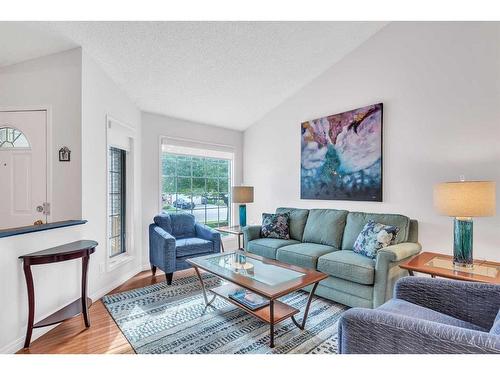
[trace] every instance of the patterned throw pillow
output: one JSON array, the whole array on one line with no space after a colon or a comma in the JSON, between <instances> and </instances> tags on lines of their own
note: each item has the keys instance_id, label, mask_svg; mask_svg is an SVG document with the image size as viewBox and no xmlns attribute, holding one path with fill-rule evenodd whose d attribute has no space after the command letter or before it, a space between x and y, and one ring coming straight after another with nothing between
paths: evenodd
<instances>
[{"instance_id":1,"label":"patterned throw pillow","mask_svg":"<svg viewBox=\"0 0 500 375\"><path fill-rule=\"evenodd\" d=\"M378 250L394 244L399 230L397 226L386 225L375 222L371 219L364 227L356 239L353 249L355 252L370 258L376 258Z\"/></svg>"},{"instance_id":2,"label":"patterned throw pillow","mask_svg":"<svg viewBox=\"0 0 500 375\"><path fill-rule=\"evenodd\" d=\"M274 214L264 213L263 212L262 217L261 237L268 238L286 239L290 239L289 230L289 213Z\"/></svg>"}]
</instances>

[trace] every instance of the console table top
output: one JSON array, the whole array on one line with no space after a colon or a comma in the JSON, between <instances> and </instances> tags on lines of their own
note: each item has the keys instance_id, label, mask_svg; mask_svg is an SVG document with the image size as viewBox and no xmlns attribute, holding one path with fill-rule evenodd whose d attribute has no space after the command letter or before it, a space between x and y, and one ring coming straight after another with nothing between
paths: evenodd
<instances>
[{"instance_id":1,"label":"console table top","mask_svg":"<svg viewBox=\"0 0 500 375\"><path fill-rule=\"evenodd\" d=\"M29 258L31 259L40 257L55 256L74 254L79 252L97 247L98 243L92 240L80 240L58 246L35 252L19 256L20 259L24 259Z\"/></svg>"}]
</instances>

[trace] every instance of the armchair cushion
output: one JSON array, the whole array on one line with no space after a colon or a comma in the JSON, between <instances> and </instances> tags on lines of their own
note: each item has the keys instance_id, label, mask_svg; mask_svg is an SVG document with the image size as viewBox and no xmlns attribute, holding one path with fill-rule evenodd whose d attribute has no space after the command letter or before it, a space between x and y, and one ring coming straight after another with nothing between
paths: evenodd
<instances>
[{"instance_id":1,"label":"armchair cushion","mask_svg":"<svg viewBox=\"0 0 500 375\"><path fill-rule=\"evenodd\" d=\"M211 252L213 251L213 242L211 241L195 237L190 238L176 239L176 249L177 257L191 256Z\"/></svg>"},{"instance_id":2,"label":"armchair cushion","mask_svg":"<svg viewBox=\"0 0 500 375\"><path fill-rule=\"evenodd\" d=\"M169 233L172 233L172 224L171 219L169 214L163 213L154 217L154 223L158 226L162 228L164 230Z\"/></svg>"},{"instance_id":3,"label":"armchair cushion","mask_svg":"<svg viewBox=\"0 0 500 375\"><path fill-rule=\"evenodd\" d=\"M176 238L183 238L194 237L196 236L195 231L195 219L193 215L181 212L183 213L175 213L169 214L171 218L172 228L172 235Z\"/></svg>"},{"instance_id":4,"label":"armchair cushion","mask_svg":"<svg viewBox=\"0 0 500 375\"><path fill-rule=\"evenodd\" d=\"M388 313L397 314L416 319L420 319L453 326L475 330L484 331L484 329L471 323L446 315L428 308L411 303L403 300L396 299L392 299L377 308L380 311L384 311Z\"/></svg>"},{"instance_id":5,"label":"armchair cushion","mask_svg":"<svg viewBox=\"0 0 500 375\"><path fill-rule=\"evenodd\" d=\"M373 285L375 272L375 261L372 259L356 253L350 250L342 250L329 253L320 257L318 260L318 264L317 269L320 271L335 277L362 284L369 285Z\"/></svg>"}]
</instances>

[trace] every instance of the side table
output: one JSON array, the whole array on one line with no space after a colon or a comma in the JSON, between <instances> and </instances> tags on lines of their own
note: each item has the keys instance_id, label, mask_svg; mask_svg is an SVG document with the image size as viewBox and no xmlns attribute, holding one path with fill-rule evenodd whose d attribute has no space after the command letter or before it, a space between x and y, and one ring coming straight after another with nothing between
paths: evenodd
<instances>
[{"instance_id":1,"label":"side table","mask_svg":"<svg viewBox=\"0 0 500 375\"><path fill-rule=\"evenodd\" d=\"M238 225L236 226L230 226L214 228L216 230L222 233L226 233L236 235L238 238L238 250L243 250L243 248L241 244L241 241L243 237L243 234L242 227ZM222 240L221 241L222 250L224 253L224 246Z\"/></svg>"},{"instance_id":2,"label":"side table","mask_svg":"<svg viewBox=\"0 0 500 375\"><path fill-rule=\"evenodd\" d=\"M94 253L98 243L90 240L81 240L36 252L20 256L19 258L23 260L23 265L28 293L28 320L26 336L24 348L29 348L33 329L47 326L59 323L81 313L82 313L86 327L90 327L90 321L88 312L88 308L92 303L91 299L87 297L87 276L88 264L91 254ZM33 279L31 270L31 266L65 261L82 258L81 298L78 299L42 320L34 324L35 302Z\"/></svg>"},{"instance_id":3,"label":"side table","mask_svg":"<svg viewBox=\"0 0 500 375\"><path fill-rule=\"evenodd\" d=\"M457 267L453 266L453 256L430 252L423 252L410 260L400 265L400 267L407 270L412 277L416 272L428 274L433 278L437 276L457 280L500 284L500 263L491 261L481 260L475 260L473 268Z\"/></svg>"}]
</instances>

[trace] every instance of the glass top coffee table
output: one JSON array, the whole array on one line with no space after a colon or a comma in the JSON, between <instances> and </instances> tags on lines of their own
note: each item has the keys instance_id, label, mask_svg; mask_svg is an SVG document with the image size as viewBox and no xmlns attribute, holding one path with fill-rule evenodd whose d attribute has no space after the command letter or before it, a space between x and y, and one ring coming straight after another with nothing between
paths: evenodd
<instances>
[{"instance_id":1,"label":"glass top coffee table","mask_svg":"<svg viewBox=\"0 0 500 375\"><path fill-rule=\"evenodd\" d=\"M304 329L309 309L314 293L319 282L328 277L326 274L310 269L299 267L238 250L232 252L212 254L200 257L188 259L187 262L193 266L201 283L205 303L208 307L218 295L248 313L270 325L270 347L274 347L274 325L290 317L294 324L302 330ZM295 316L299 310L277 299L312 284L314 284L308 298L301 324L296 320ZM251 309L228 296L242 289L246 289L268 300L268 305L255 309ZM212 274L229 282L209 290L213 295L212 300L208 300L206 289L201 276L200 269Z\"/></svg>"}]
</instances>

